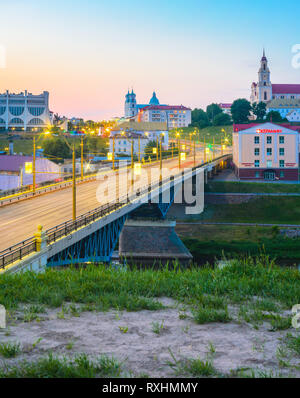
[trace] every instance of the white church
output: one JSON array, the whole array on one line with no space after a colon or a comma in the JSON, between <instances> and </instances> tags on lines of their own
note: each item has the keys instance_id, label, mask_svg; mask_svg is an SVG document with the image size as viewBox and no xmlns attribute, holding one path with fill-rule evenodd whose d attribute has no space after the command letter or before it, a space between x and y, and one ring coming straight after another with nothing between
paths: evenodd
<instances>
[{"instance_id":1,"label":"white church","mask_svg":"<svg viewBox=\"0 0 300 398\"><path fill-rule=\"evenodd\" d=\"M270 70L268 66L268 60L266 56L264 50L258 75L258 83L253 82L251 86L251 103L257 103L262 102L269 103L270 101L278 99L283 100L300 100L300 84L272 84L270 78L271 74Z\"/></svg>"}]
</instances>

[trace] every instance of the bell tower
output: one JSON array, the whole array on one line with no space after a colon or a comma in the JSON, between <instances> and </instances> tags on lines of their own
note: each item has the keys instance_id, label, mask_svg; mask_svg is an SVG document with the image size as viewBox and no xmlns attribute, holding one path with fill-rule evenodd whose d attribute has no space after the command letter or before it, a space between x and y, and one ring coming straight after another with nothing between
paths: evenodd
<instances>
[{"instance_id":1,"label":"bell tower","mask_svg":"<svg viewBox=\"0 0 300 398\"><path fill-rule=\"evenodd\" d=\"M125 107L125 118L129 118L133 117L137 115L137 110L136 95L133 90L132 90L131 94L128 89L128 93L126 94Z\"/></svg>"},{"instance_id":2,"label":"bell tower","mask_svg":"<svg viewBox=\"0 0 300 398\"><path fill-rule=\"evenodd\" d=\"M261 60L261 65L258 74L258 83L257 87L258 95L258 99L257 97L258 102L264 102L266 103L272 100L272 84L270 78L270 70L268 66L268 61L265 54L265 49L263 52L263 56Z\"/></svg>"}]
</instances>

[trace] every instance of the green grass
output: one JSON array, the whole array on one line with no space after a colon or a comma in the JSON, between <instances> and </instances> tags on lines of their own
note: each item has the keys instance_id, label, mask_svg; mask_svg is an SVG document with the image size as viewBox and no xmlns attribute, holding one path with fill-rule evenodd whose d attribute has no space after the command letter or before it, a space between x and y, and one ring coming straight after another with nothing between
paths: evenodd
<instances>
[{"instance_id":1,"label":"green grass","mask_svg":"<svg viewBox=\"0 0 300 398\"><path fill-rule=\"evenodd\" d=\"M50 353L48 357L39 359L35 362L24 361L16 366L7 366L1 369L0 370L0 377L3 378L90 378L119 377L121 372L121 364L113 358L102 356L94 360L89 359L85 353L77 356L73 359L65 358L67 357L60 358Z\"/></svg>"},{"instance_id":2,"label":"green grass","mask_svg":"<svg viewBox=\"0 0 300 398\"><path fill-rule=\"evenodd\" d=\"M201 306L202 295L208 295L235 301L239 298L247 299L252 296L267 299L271 299L283 304L289 308L300 302L300 273L297 269L276 267L265 255L257 258L247 258L234 261L231 267L226 267L222 269L212 269L208 267L187 269L178 267L142 270L136 269L125 272L92 265L85 268L48 269L45 273L39 274L28 272L21 274L4 274L0 276L0 302L8 309L15 308L22 303L43 304L51 307L60 307L64 302L82 304L87 308L105 311L114 308L119 310L138 311L143 309L150 310L157 310L165 308L156 300L161 297L167 297ZM220 307L219 299L210 299L215 302L209 308Z\"/></svg>"},{"instance_id":3,"label":"green grass","mask_svg":"<svg viewBox=\"0 0 300 398\"><path fill-rule=\"evenodd\" d=\"M177 360L173 352L169 349L172 360L166 363L171 367L174 372L176 376L205 377L216 375L218 373L214 367L211 359L203 360L199 358L193 359L183 359Z\"/></svg>"},{"instance_id":4,"label":"green grass","mask_svg":"<svg viewBox=\"0 0 300 398\"><path fill-rule=\"evenodd\" d=\"M210 205L206 206L205 210L199 218L204 221L217 222L248 223L275 224L287 224L300 225L300 197L265 197L252 200L247 203L237 204L226 204Z\"/></svg>"},{"instance_id":5,"label":"green grass","mask_svg":"<svg viewBox=\"0 0 300 398\"><path fill-rule=\"evenodd\" d=\"M222 193L300 193L300 184L296 184L264 183L252 182L254 183L242 182L232 182L214 181L210 181L205 186L205 192Z\"/></svg>"},{"instance_id":6,"label":"green grass","mask_svg":"<svg viewBox=\"0 0 300 398\"><path fill-rule=\"evenodd\" d=\"M7 342L9 343L0 343L0 355L5 358L13 358L17 356L21 351L20 344L18 343L13 343Z\"/></svg>"},{"instance_id":7,"label":"green grass","mask_svg":"<svg viewBox=\"0 0 300 398\"><path fill-rule=\"evenodd\" d=\"M273 258L275 257L279 260L285 260L296 263L297 265L300 260L300 239L286 239L278 237L280 238L268 239L261 239L257 242L249 240L250 241L238 241L240 240L227 241L217 240L201 241L197 239L189 238L182 238L182 241L192 254L195 262L201 262L202 257L209 258L212 260L217 259L222 259L224 255L227 258L236 258L242 256L256 256L263 253Z\"/></svg>"},{"instance_id":8,"label":"green grass","mask_svg":"<svg viewBox=\"0 0 300 398\"><path fill-rule=\"evenodd\" d=\"M201 324L213 323L215 322L226 323L230 322L231 318L230 318L228 313L227 308L223 310L223 309L219 310L211 308L206 308L200 306L192 310L193 319L194 319L196 323Z\"/></svg>"},{"instance_id":9,"label":"green grass","mask_svg":"<svg viewBox=\"0 0 300 398\"><path fill-rule=\"evenodd\" d=\"M298 356L300 356L300 335L296 336L291 335L293 334L288 333L286 337L286 342L285 340L286 345L292 352Z\"/></svg>"},{"instance_id":10,"label":"green grass","mask_svg":"<svg viewBox=\"0 0 300 398\"><path fill-rule=\"evenodd\" d=\"M233 127L234 126L231 125L227 126L211 126L200 130L200 133L199 137L197 135L197 139L200 137L201 142L205 139L207 143L213 143L213 139L215 139L215 144L219 144L221 143L221 139L224 139L224 134L221 129L224 129L229 140L228 144L231 145L232 143L232 137ZM181 134L181 138L185 138L188 139L190 138L189 134L195 131L194 127L186 127L188 128L183 128L183 133ZM170 131L170 137L175 137L176 131L175 129Z\"/></svg>"}]
</instances>

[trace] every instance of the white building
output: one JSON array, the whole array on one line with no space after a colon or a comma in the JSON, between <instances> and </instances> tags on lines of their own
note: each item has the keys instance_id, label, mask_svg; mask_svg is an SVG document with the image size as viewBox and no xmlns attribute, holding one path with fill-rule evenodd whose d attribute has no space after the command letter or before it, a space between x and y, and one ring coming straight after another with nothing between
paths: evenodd
<instances>
[{"instance_id":1,"label":"white building","mask_svg":"<svg viewBox=\"0 0 300 398\"><path fill-rule=\"evenodd\" d=\"M51 124L49 108L49 93L45 91L40 95L34 95L25 91L25 93L13 94L8 91L4 94L0 94L0 130L9 130L14 129L18 130L31 131L37 128L39 129L44 128Z\"/></svg>"},{"instance_id":2,"label":"white building","mask_svg":"<svg viewBox=\"0 0 300 398\"><path fill-rule=\"evenodd\" d=\"M261 61L261 65L258 74L258 83L253 82L251 86L251 103L257 102L255 103L263 102L267 103L272 100L277 99L300 99L300 84L272 84L270 78L271 74L270 70L268 66L268 62L264 50L263 55Z\"/></svg>"},{"instance_id":3,"label":"white building","mask_svg":"<svg viewBox=\"0 0 300 398\"><path fill-rule=\"evenodd\" d=\"M223 103L219 104L220 109L224 112L222 113L229 114L227 115L231 116L231 109L232 103Z\"/></svg>"},{"instance_id":4,"label":"white building","mask_svg":"<svg viewBox=\"0 0 300 398\"><path fill-rule=\"evenodd\" d=\"M161 105L157 97L155 92L153 92L153 95L148 105L144 104L137 104L136 98L136 94L132 91L131 93L128 91L125 102L125 117L131 119L137 120L139 122L158 122L167 123L168 128L188 127L191 123L191 109L185 107L181 105L179 106Z\"/></svg>"},{"instance_id":5,"label":"white building","mask_svg":"<svg viewBox=\"0 0 300 398\"><path fill-rule=\"evenodd\" d=\"M300 109L295 109L297 110L293 110L285 117L287 118L289 122L300 122Z\"/></svg>"},{"instance_id":6,"label":"white building","mask_svg":"<svg viewBox=\"0 0 300 398\"><path fill-rule=\"evenodd\" d=\"M290 121L291 121L288 116L293 114L292 113L298 110L300 110L300 99L278 99L278 98L273 100L267 104L267 112L275 111L279 112L282 118L286 118ZM295 121L299 121L299 118L298 120L296 119Z\"/></svg>"},{"instance_id":7,"label":"white building","mask_svg":"<svg viewBox=\"0 0 300 398\"><path fill-rule=\"evenodd\" d=\"M169 136L166 123L154 122L139 122L131 121L120 124L111 131L110 144L110 152L113 153L113 140L115 145L115 155L121 154L130 156L132 143L133 141L133 150L136 155L140 152L141 156L145 155L144 150L149 141L153 141L162 140L162 149L167 151L169 143Z\"/></svg>"}]
</instances>

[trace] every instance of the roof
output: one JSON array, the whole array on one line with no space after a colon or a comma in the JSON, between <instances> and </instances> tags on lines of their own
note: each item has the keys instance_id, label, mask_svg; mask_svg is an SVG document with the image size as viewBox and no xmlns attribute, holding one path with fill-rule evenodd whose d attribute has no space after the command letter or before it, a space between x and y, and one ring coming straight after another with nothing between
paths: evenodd
<instances>
[{"instance_id":1,"label":"roof","mask_svg":"<svg viewBox=\"0 0 300 398\"><path fill-rule=\"evenodd\" d=\"M115 127L112 131L122 131L120 130L127 131L131 130L140 131L166 131L168 130L167 123L159 122L140 122L131 121L127 122L124 122Z\"/></svg>"},{"instance_id":2,"label":"roof","mask_svg":"<svg viewBox=\"0 0 300 398\"><path fill-rule=\"evenodd\" d=\"M1 155L0 158L0 171L20 172L19 171L21 167L23 167L24 163L26 162L30 162L34 161L32 156L12 155Z\"/></svg>"},{"instance_id":3,"label":"roof","mask_svg":"<svg viewBox=\"0 0 300 398\"><path fill-rule=\"evenodd\" d=\"M114 136L115 139L136 139L140 138L142 140L147 140L148 138L140 134L133 132L127 132L123 135L121 134L116 134L110 137L111 140Z\"/></svg>"},{"instance_id":4,"label":"roof","mask_svg":"<svg viewBox=\"0 0 300 398\"><path fill-rule=\"evenodd\" d=\"M153 92L153 95L149 103L151 105L158 105L160 104L155 92Z\"/></svg>"},{"instance_id":5,"label":"roof","mask_svg":"<svg viewBox=\"0 0 300 398\"><path fill-rule=\"evenodd\" d=\"M219 107L222 108L226 109L230 109L232 105L232 103L223 103L219 104Z\"/></svg>"},{"instance_id":6,"label":"roof","mask_svg":"<svg viewBox=\"0 0 300 398\"><path fill-rule=\"evenodd\" d=\"M284 99L276 98L268 103L267 106L268 109L273 108L300 108L300 99Z\"/></svg>"},{"instance_id":7,"label":"roof","mask_svg":"<svg viewBox=\"0 0 300 398\"><path fill-rule=\"evenodd\" d=\"M273 124L275 123L268 122L268 123L261 124L263 123L259 123L239 124L234 124L233 127L233 132L237 132L250 129L253 127L260 126L266 126L271 124L273 126L282 127L290 130L297 131L300 133L300 125L296 126L295 125L291 125L288 123L279 123Z\"/></svg>"},{"instance_id":8,"label":"roof","mask_svg":"<svg viewBox=\"0 0 300 398\"><path fill-rule=\"evenodd\" d=\"M191 108L184 107L183 105L178 106L166 105L151 105L146 107L142 110L148 111L146 110L191 110Z\"/></svg>"},{"instance_id":9,"label":"roof","mask_svg":"<svg viewBox=\"0 0 300 398\"><path fill-rule=\"evenodd\" d=\"M273 94L300 94L300 84L273 84L272 86L272 90Z\"/></svg>"}]
</instances>

